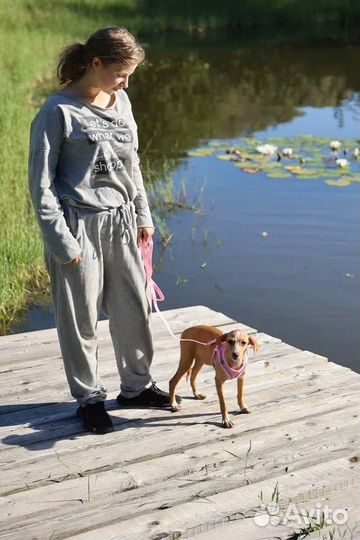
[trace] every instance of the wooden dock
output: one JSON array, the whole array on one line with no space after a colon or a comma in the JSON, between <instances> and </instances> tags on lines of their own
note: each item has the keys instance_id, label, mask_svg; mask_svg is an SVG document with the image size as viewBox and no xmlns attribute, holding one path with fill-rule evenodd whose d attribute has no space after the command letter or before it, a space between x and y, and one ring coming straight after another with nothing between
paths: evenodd
<instances>
[{"instance_id":1,"label":"wooden dock","mask_svg":"<svg viewBox=\"0 0 360 540\"><path fill-rule=\"evenodd\" d=\"M307 528L296 512L331 510L332 523L306 538L360 539L359 484L359 416L360 376L313 353L301 350L200 305L164 312L172 330L179 335L184 328L197 324L215 325L225 331L239 327L257 335L262 349L248 367L247 399L252 415L236 415L236 381L229 381L224 387L236 426L232 429L222 429L212 367L205 367L199 377L200 387L208 397L205 401L194 401L188 384L184 379L178 389L183 398L182 411L173 415L169 410L123 409L115 407L119 382L107 321L99 322L99 344L102 376L109 390L107 406L114 420L115 432L102 436L85 432L75 414L76 406L68 391L55 329L0 337L1 403L0 407L1 459L0 537L9 540L55 540L69 538L76 540L155 540L184 538L198 540L260 540L300 538L293 533ZM158 385L165 389L177 366L180 344L167 333L157 313L152 322L156 351L152 373ZM286 524L283 519L291 500L293 517Z\"/></svg>"}]
</instances>

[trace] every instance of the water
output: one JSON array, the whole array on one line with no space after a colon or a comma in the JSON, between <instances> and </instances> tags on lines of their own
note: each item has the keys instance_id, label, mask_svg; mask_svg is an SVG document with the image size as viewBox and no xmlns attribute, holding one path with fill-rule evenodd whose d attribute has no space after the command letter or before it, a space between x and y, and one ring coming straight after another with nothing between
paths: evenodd
<instances>
[{"instance_id":1,"label":"water","mask_svg":"<svg viewBox=\"0 0 360 540\"><path fill-rule=\"evenodd\" d=\"M359 371L359 249L358 226L359 184L338 188L326 185L323 180L269 179L263 174L248 175L235 167L212 156L207 158L188 158L185 152L214 139L228 141L251 134L264 140L271 136L289 137L304 134L342 139L358 138L360 84L357 63L358 48L275 43L271 42L242 43L236 38L208 43L202 38L181 43L169 38L149 44L148 51L149 64L136 72L129 90L139 128L144 169L151 162L153 177L161 178L164 159L172 158L171 177L176 191L185 179L188 198L201 206L201 215L189 210L167 215L167 226L174 235L166 251L157 244L155 253L156 280L167 296L160 309L203 304L298 347L316 352L340 364ZM50 304L30 308L23 322L14 325L13 331L18 332L54 326Z\"/></svg>"}]
</instances>

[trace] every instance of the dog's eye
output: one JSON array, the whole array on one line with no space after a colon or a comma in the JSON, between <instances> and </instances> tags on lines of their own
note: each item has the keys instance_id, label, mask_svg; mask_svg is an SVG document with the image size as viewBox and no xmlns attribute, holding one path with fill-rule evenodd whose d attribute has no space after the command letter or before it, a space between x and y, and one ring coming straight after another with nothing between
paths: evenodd
<instances>
[{"instance_id":1,"label":"dog's eye","mask_svg":"<svg viewBox=\"0 0 360 540\"><path fill-rule=\"evenodd\" d=\"M246 344L247 346L247 342L243 340L241 341L241 345L245 346Z\"/></svg>"},{"instance_id":2,"label":"dog's eye","mask_svg":"<svg viewBox=\"0 0 360 540\"><path fill-rule=\"evenodd\" d=\"M228 342L231 346L234 346L235 342L235 340L231 339L229 339Z\"/></svg>"}]
</instances>

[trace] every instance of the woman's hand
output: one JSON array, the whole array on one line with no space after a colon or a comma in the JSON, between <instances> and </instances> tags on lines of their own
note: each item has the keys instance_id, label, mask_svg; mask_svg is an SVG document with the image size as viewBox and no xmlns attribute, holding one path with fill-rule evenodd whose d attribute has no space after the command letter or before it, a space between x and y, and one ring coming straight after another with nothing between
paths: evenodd
<instances>
[{"instance_id":1,"label":"woman's hand","mask_svg":"<svg viewBox=\"0 0 360 540\"><path fill-rule=\"evenodd\" d=\"M69 264L73 265L78 264L81 260L81 255L76 256L73 260L72 260L64 264Z\"/></svg>"},{"instance_id":2,"label":"woman's hand","mask_svg":"<svg viewBox=\"0 0 360 540\"><path fill-rule=\"evenodd\" d=\"M146 242L148 242L151 237L152 237L154 233L154 229L149 227L140 227L137 232L137 241L139 248L143 239Z\"/></svg>"}]
</instances>

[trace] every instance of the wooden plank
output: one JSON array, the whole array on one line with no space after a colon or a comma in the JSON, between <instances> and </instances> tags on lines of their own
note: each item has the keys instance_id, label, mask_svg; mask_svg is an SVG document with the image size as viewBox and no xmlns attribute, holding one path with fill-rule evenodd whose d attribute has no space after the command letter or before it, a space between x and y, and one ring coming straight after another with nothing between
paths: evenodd
<instances>
[{"instance_id":1,"label":"wooden plank","mask_svg":"<svg viewBox=\"0 0 360 540\"><path fill-rule=\"evenodd\" d=\"M218 526L212 527L204 527L204 532L186 538L192 538L198 540L218 540L222 538L229 540L238 540L242 538L249 540L288 540L293 531L298 532L302 529L306 529L308 525L306 518L306 512L314 515L327 507L332 510L330 517L331 521L334 516L333 512L344 508L348 517L347 522L342 525L336 525L336 514L332 524L306 536L306 540L354 540L360 537L360 510L357 502L359 495L359 488L351 488L339 489L334 493L327 495L325 500L321 500L317 497L311 498L296 505L295 509L285 504L281 510L273 516L266 509L258 512L255 519L233 519ZM294 516L292 525L285 523L284 518L291 512L297 512ZM281 522L276 524L277 520Z\"/></svg>"},{"instance_id":2,"label":"wooden plank","mask_svg":"<svg viewBox=\"0 0 360 540\"><path fill-rule=\"evenodd\" d=\"M135 538L170 538L176 535L184 537L196 536L200 531L204 533L204 526L216 528L217 523L227 522L232 518L245 519L253 514L259 503L258 497L262 490L269 498L277 481L280 492L282 504L290 498L316 496L316 489L310 488L312 484L321 485L324 492L332 493L338 486L348 482L352 486L358 487L359 483L358 466L352 466L347 458L342 458L331 463L322 464L295 472L291 475L275 476L270 486L268 481L228 491L208 497L204 500L200 497L195 500L184 503L174 508L167 508L136 517L123 523L119 523L116 514L117 508L113 506L101 516L102 522L111 524L99 529L90 528L86 533L73 536L73 540L85 539L90 540L100 537L104 540L108 538L127 540ZM50 530L54 530L53 522ZM355 476L354 468L358 469Z\"/></svg>"},{"instance_id":3,"label":"wooden plank","mask_svg":"<svg viewBox=\"0 0 360 540\"><path fill-rule=\"evenodd\" d=\"M12 345L2 347L0 358L0 374L12 373L19 369L30 369L29 363L30 361L33 368L45 366L48 367L50 362L61 360L61 353L57 338L56 330L52 340L42 338L41 342L37 342L35 337L19 347ZM108 327L98 338L100 359L114 358L114 352ZM180 335L179 333L176 339L168 334L163 333L162 338L154 332L155 355L159 351L169 348L178 348ZM257 331L245 325L236 324L235 326L243 329L253 335ZM216 324L216 326L227 331L234 328L234 324ZM281 341L264 334L266 337L264 341L277 342ZM221 318L217 318L214 322L220 322ZM180 329L180 333L186 327L184 326ZM47 332L47 330L39 331L40 332Z\"/></svg>"},{"instance_id":4,"label":"wooden plank","mask_svg":"<svg viewBox=\"0 0 360 540\"><path fill-rule=\"evenodd\" d=\"M234 430L222 430L212 367L205 367L199 378L201 388L209 396L204 403L191 399L189 385L183 380L178 390L184 397L183 410L175 415L163 410L135 409L115 409L115 403L109 399L108 406L115 421L116 431L103 437L84 432L80 421L73 416L77 405L70 401L55 330L32 333L32 337L6 336L0 362L1 381L13 389L0 408L0 458L2 477L0 488L0 538L70 538L88 540L92 538L151 539L182 537L214 540L225 535L257 540L271 533L283 539L288 530L258 528L252 518L261 489L270 494L278 480L285 502L289 498L310 503L320 496L340 504L353 498L358 489L358 463L352 459L357 454L359 417L357 406L360 376L310 352L298 349L202 306L192 306L165 312L166 319L177 336L185 328L194 324L212 324L226 330L241 326L262 342L262 349L249 366L247 395L254 414L237 416ZM153 314L152 321L156 352L152 370L153 377L164 389L177 366L179 355L179 342L169 336L158 314ZM119 380L107 320L99 322L99 341L102 375L108 386L110 398L118 393ZM235 381L225 384L225 394L233 413L237 410ZM351 507L352 517L359 515ZM169 506L159 510L164 501Z\"/></svg>"},{"instance_id":5,"label":"wooden plank","mask_svg":"<svg viewBox=\"0 0 360 540\"><path fill-rule=\"evenodd\" d=\"M55 353L51 348L47 347L42 351L29 349L27 355L15 360L16 355L0 367L0 373L3 380L18 381L24 379L27 381L36 378L48 379L49 375L49 367L51 364L51 373L55 370L63 370L63 364L57 344ZM169 363L168 356L170 353L172 359L178 361L179 357L179 341L167 336L166 338L155 342L154 367L163 363ZM106 342L99 345L99 354L101 369L107 371L116 372L116 362L113 347L109 336ZM265 334L258 334L257 338L262 346L268 350L268 354L279 346L284 348L285 352L279 350L279 354L283 354L287 351L299 351L299 349L283 344L280 341Z\"/></svg>"},{"instance_id":6,"label":"wooden plank","mask_svg":"<svg viewBox=\"0 0 360 540\"><path fill-rule=\"evenodd\" d=\"M294 391L300 392L305 384L311 387L315 384L326 364L322 363L322 357L318 358L308 354L304 354L307 360L311 362L311 371L299 369L297 374L294 368L294 362L298 362L300 358L301 363L299 367L303 367L303 360L297 354L296 359L292 358L292 363L289 358L285 364L286 369L278 370L274 379L274 371L271 362L265 369L270 370L269 374L262 371L262 364L255 363L249 371L249 381L247 392L249 399L257 392L261 392L261 399L255 398L259 402L269 399L269 395L280 397L290 391L287 385L291 385ZM184 402L183 408L193 407L205 409L210 404L217 404L218 400L214 386L213 373L211 369L203 373L200 378L202 390L208 394L208 400L202 404L192 399ZM25 417L21 410L16 411L15 421L23 420L21 427L23 436L31 432L23 430L32 428L36 431L44 420L48 421L45 416L43 421L37 407L29 409L28 413L33 419L33 424L29 426L29 416ZM347 381L358 380L357 376L352 371L333 366L332 376L327 376L325 384L332 384L332 377L338 381L344 376ZM0 432L3 436L14 432L14 428L8 427L14 420L11 414L0 416L1 424ZM234 400L236 395L236 386L234 381L225 384L225 394ZM74 414L74 409L68 406L62 409L57 420L62 420ZM179 386L179 390L182 395L192 397L188 384L183 392L184 384ZM279 395L277 389L279 385L284 386ZM320 367L320 372L315 371ZM11 411L11 406L6 407ZM164 382L161 386L166 387ZM314 363L318 360L319 364Z\"/></svg>"},{"instance_id":7,"label":"wooden plank","mask_svg":"<svg viewBox=\"0 0 360 540\"><path fill-rule=\"evenodd\" d=\"M23 376L28 380L33 374L48 375L46 372L51 364L51 370L56 369L62 369L62 360L60 356L54 357L50 354L41 359L36 356L36 360L32 360L30 366L28 361L19 360L15 362L13 360L9 365L3 366L1 375L3 379L16 380ZM266 334L257 334L256 336L260 343L261 347L260 351L256 356L254 361L260 360L266 356L273 357L282 356L291 352L305 352L291 346L274 340L270 340ZM156 347L155 352L153 365L154 367L170 361L178 362L179 356L179 343L173 342L173 347ZM102 369L111 368L115 374L116 367L113 348L111 342L105 346L99 347L100 363ZM170 336L167 340L171 340Z\"/></svg>"},{"instance_id":8,"label":"wooden plank","mask_svg":"<svg viewBox=\"0 0 360 540\"><path fill-rule=\"evenodd\" d=\"M297 366L288 360L282 365L270 359L265 368L263 363L258 362L252 366L251 374L248 378L247 391L248 395L256 389L265 388L270 385L274 387L290 378L296 382L305 381L320 377L322 372L329 369L328 364L324 363L315 356L305 370L301 369L303 360L297 355L297 360L301 363ZM61 403L47 404L41 405L35 402L28 404L24 403L13 406L4 406L0 415L0 433L5 434L15 426L24 427L28 424L35 426L44 423L63 420L72 416L76 405L72 403L64 403L62 408ZM199 383L204 391L208 392L210 387L210 393L215 395L213 369L205 367L199 376ZM192 398L190 385L184 378L179 385L178 391L185 397ZM167 388L167 380L164 372L159 384ZM340 366L333 365L335 370L341 370ZM175 366L171 371L167 374L175 372ZM234 387L233 382L226 384ZM156 368L154 376L159 372Z\"/></svg>"},{"instance_id":9,"label":"wooden plank","mask_svg":"<svg viewBox=\"0 0 360 540\"><path fill-rule=\"evenodd\" d=\"M33 377L31 372L25 377L20 377L20 383L16 386L16 379L11 382L13 390L7 401L8 405L21 402L27 403L33 399L35 403L37 400L57 400L61 395L65 395L69 396L65 376L63 373L62 362L56 366L52 366L51 373L54 373L54 378L50 373L37 377ZM286 360L294 366L298 362L305 366L312 358L322 359L321 361L326 362L325 358L298 349L285 347L285 352L281 344L270 344L265 347L263 352L258 354L255 359L250 362L249 369L253 369L253 364L258 365L270 374L277 364L270 360L284 357L286 352L294 351L293 356L287 356ZM177 350L170 352L164 352L158 353L152 367L152 373L154 378L167 382L176 370L179 358L179 354ZM114 377L114 382L118 391L120 383L118 374L116 372L116 366L115 359L105 365L101 362L100 374L106 384ZM3 381L6 382L7 378L11 381L11 374L3 375ZM7 408L2 408L2 414L7 412Z\"/></svg>"},{"instance_id":10,"label":"wooden plank","mask_svg":"<svg viewBox=\"0 0 360 540\"><path fill-rule=\"evenodd\" d=\"M259 506L259 496L262 491L265 497L270 497L277 482L282 505L291 498L316 497L317 491L311 485L320 485L324 493L332 493L345 483L349 483L351 487L359 487L359 464L350 462L349 456L301 469L290 474L275 475L271 481L267 480L202 497L200 492L197 498L186 499L170 508L144 511L144 499L131 499L132 491L119 496L115 494L102 502L101 507L98 501L83 504L66 517L43 519L42 523L36 526L36 533L43 537L50 535L57 538L90 539L108 539L119 538L128 540L142 538L166 538L194 536L204 531L202 527L204 523L215 525L219 522L228 522L230 516L253 516ZM16 529L12 528L1 532L0 537L5 537L9 540L22 539L34 533L31 525ZM175 493L179 493L179 488L176 482L172 489L165 492L160 490L159 503L167 503ZM187 490L190 484L186 484ZM116 533L114 527L118 527Z\"/></svg>"},{"instance_id":11,"label":"wooden plank","mask_svg":"<svg viewBox=\"0 0 360 540\"><path fill-rule=\"evenodd\" d=\"M287 362L287 369L279 371L274 379L262 373L260 377L252 376L249 381L247 392L249 404L261 404L290 395L292 399L301 399L302 394L318 392L320 387L324 388L329 387L331 392L334 382L347 381L356 384L359 379L355 373L334 366L331 373L322 382L321 375L324 370L324 363L317 366L311 364L311 371L299 370L298 375L292 367L290 370ZM212 371L203 373L201 387L208 395L207 401L199 402L193 399L188 388L182 392L180 384L178 389L184 398L190 397L184 400L182 413L206 410L210 407L217 408L218 399L214 387ZM43 423L61 421L72 416L75 409L71 404L66 404L55 417L42 417L36 408L28 410L28 415L32 414L33 424L28 424L31 416L23 417L23 424L19 426L24 436L32 431L24 431L24 429L38 431ZM11 425L20 421L22 410L15 413L1 416L2 424L1 432L3 436L13 433L19 428L12 429ZM230 405L236 406L236 389L234 381L225 385L225 394L229 400ZM126 416L126 421L139 416L139 409L118 409L118 413ZM155 413L145 409L140 409L143 418ZM14 414L16 419L12 418Z\"/></svg>"},{"instance_id":12,"label":"wooden plank","mask_svg":"<svg viewBox=\"0 0 360 540\"><path fill-rule=\"evenodd\" d=\"M152 459L156 456L174 453L203 444L203 441L213 442L219 438L223 441L240 436L247 437L261 431L307 418L310 426L316 425L315 417L328 412L344 409L352 405L359 392L359 385L348 386L343 392L331 388L320 392L313 392L309 395L303 394L301 398L290 401L287 395L282 406L280 399L276 405L276 415L266 402L259 406L252 415L241 415L236 421L235 427L231 430L221 428L218 403L209 410L198 412L188 411L180 416L169 414L167 418L161 410L156 417L156 411L144 411L144 415L137 420L121 422L114 433L108 434L105 438L83 433L80 439L70 440L71 434L65 439L66 433L56 441L51 442L51 434L45 432L46 438L40 433L38 443L34 434L29 436L34 442L30 445L25 437L24 442L29 449L20 446L1 451L2 472L1 493L4 494L47 484L80 474L93 474L102 470L108 470L125 462ZM11 442L18 445L20 437L15 436ZM17 463L16 471L12 468L15 459ZM56 443L55 452L50 448ZM71 465L68 469L62 462ZM70 430L71 422L66 425ZM42 449L41 454L35 452ZM162 445L159 449L159 439Z\"/></svg>"},{"instance_id":13,"label":"wooden plank","mask_svg":"<svg viewBox=\"0 0 360 540\"><path fill-rule=\"evenodd\" d=\"M254 455L254 463L250 460L248 473L245 480L243 474L243 461L235 458L231 459L224 451L211 456L206 452L205 456L198 458L198 472L183 471L184 474L173 475L165 480L160 476L148 485L144 485L142 471L155 470L159 471L163 460L159 459L144 467L133 467L136 477L143 483L138 487L131 474L131 467L124 470L116 469L100 473L90 478L81 478L37 489L35 501L33 493L27 491L2 499L0 509L0 529L5 529L10 519L13 524L12 529L33 526L37 533L41 533L41 523L61 517L65 519L71 518L76 508L80 520L81 513L89 511L82 506L89 502L101 505L106 498L115 496L117 505L123 502L120 518L127 519L140 513L133 501L142 501L141 513L153 511L163 504L162 494L166 493L166 504L174 506L195 497L200 493L203 498L210 497L214 494L268 479L284 470L285 466L280 467L279 463L290 465L290 474L302 468L319 463L313 452L320 452L322 463L348 455L350 450L346 446L348 439L341 445L332 445L328 435L321 443L314 441L309 448L302 452L302 448L287 449L270 447L271 455L267 456L264 450ZM156 489L156 485L162 485L162 490ZM297 460L291 463L295 454ZM180 483L182 489L176 489Z\"/></svg>"},{"instance_id":14,"label":"wooden plank","mask_svg":"<svg viewBox=\"0 0 360 540\"><path fill-rule=\"evenodd\" d=\"M206 494L260 481L286 469L289 474L302 467L337 458L355 450L358 439L355 432L360 420L352 415L358 410L354 407L347 409L348 422L339 439L337 433L337 423L345 416L343 411L322 415L316 424L316 435L311 434L307 420L288 426L276 427L266 434L256 433L251 439L240 437L223 442L218 440L208 444L191 448L177 454L158 456L150 460L140 461L90 475L90 479L85 475L36 488L36 500L34 500L34 490L28 490L5 497L0 498L0 521L6 521L10 518L20 526L19 518L23 515L23 522L29 522L29 517L33 515L33 522L40 521L39 513L44 512L54 514L66 511L72 512L75 503L80 504L88 500L100 500L133 487L140 491L131 495L149 502L149 493L155 497L154 505L158 504L155 487L143 490L144 486L162 485L162 492L168 489L166 482L177 480L183 484L185 480L193 490L199 489L195 484L206 480ZM190 490L187 494L183 489L175 494L177 501L194 494ZM225 484L218 481L227 478ZM208 480L214 480L214 487Z\"/></svg>"},{"instance_id":15,"label":"wooden plank","mask_svg":"<svg viewBox=\"0 0 360 540\"><path fill-rule=\"evenodd\" d=\"M189 306L165 311L164 315L171 326L173 333L180 333L185 327L201 324L206 324L216 326L227 324L236 323L237 326L248 329L252 332L257 331L243 323L238 323L233 319L219 312L212 310L205 306ZM10 349L13 350L27 348L29 345L34 346L45 347L57 341L57 334L55 328L1 336L1 353L0 360L2 360L4 353ZM153 313L151 319L151 325L155 338L160 338L162 334L169 335L161 319L157 313ZM103 320L98 322L98 331L99 339L103 339L109 335L108 324L108 320Z\"/></svg>"}]
</instances>

